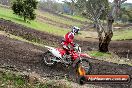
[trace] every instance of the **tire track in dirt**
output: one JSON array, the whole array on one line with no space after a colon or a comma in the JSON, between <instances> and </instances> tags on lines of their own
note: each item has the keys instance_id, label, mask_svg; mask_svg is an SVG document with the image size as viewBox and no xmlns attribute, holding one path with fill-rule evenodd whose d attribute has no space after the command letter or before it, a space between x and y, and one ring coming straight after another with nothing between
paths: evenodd
<instances>
[{"instance_id":1,"label":"tire track in dirt","mask_svg":"<svg viewBox=\"0 0 132 88\"><path fill-rule=\"evenodd\" d=\"M51 19L44 17L40 15L37 15L37 20L40 20L42 22L55 26L63 28L68 28L68 29L72 27L72 25L63 24L63 23L51 20Z\"/></svg>"},{"instance_id":2,"label":"tire track in dirt","mask_svg":"<svg viewBox=\"0 0 132 88\"><path fill-rule=\"evenodd\" d=\"M50 42L50 45L54 45L55 44L59 45L61 42L63 38L63 37L52 35L44 32L38 31L37 30L26 27L13 22L2 19L0 19L0 30L4 31L9 32L9 33L14 35L23 37L23 38L28 40L31 41L35 39L35 42L41 42L45 44L49 43L48 44L48 46ZM97 47L97 41L90 41L92 40L88 41L83 41L75 40L76 42L80 44L83 48L84 49L86 50L90 48L94 48ZM85 44L85 48L84 46ZM91 46L92 45L94 46Z\"/></svg>"},{"instance_id":3,"label":"tire track in dirt","mask_svg":"<svg viewBox=\"0 0 132 88\"><path fill-rule=\"evenodd\" d=\"M59 14L49 10L50 9L42 9L44 10L39 10L44 13L44 12L48 12L49 13L63 18L66 19L70 20L74 22L79 22L83 24L87 24L87 20L86 22L79 20L68 17L61 14Z\"/></svg>"},{"instance_id":4,"label":"tire track in dirt","mask_svg":"<svg viewBox=\"0 0 132 88\"><path fill-rule=\"evenodd\" d=\"M23 37L23 38L28 40L31 41L42 43L47 45L51 44L49 45L57 45L57 46L62 42L60 41L64 38L63 37L52 35L44 32L38 31L34 29L29 28L18 24L7 20L1 19L0 20L0 30L2 30L14 35ZM132 57L132 42L131 40L127 40L125 41L111 41L110 44L109 50L115 53L121 57L126 57L127 55L128 54L129 54L128 56L130 60ZM98 49L98 40L88 39L85 41L79 40L75 40L75 43L76 41L79 45L80 43L80 45L85 52L85 50L88 51L86 50ZM129 53L128 52L129 49Z\"/></svg>"},{"instance_id":5,"label":"tire track in dirt","mask_svg":"<svg viewBox=\"0 0 132 88\"><path fill-rule=\"evenodd\" d=\"M113 52L121 57L123 57L128 58L132 60L132 40L126 40L122 41L113 41L110 43L109 50Z\"/></svg>"}]
</instances>

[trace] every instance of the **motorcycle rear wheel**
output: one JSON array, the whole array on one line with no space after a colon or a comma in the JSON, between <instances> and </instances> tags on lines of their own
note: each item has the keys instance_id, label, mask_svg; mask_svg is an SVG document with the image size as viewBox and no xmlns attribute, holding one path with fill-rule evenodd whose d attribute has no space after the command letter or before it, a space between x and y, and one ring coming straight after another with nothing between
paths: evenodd
<instances>
[{"instance_id":1,"label":"motorcycle rear wheel","mask_svg":"<svg viewBox=\"0 0 132 88\"><path fill-rule=\"evenodd\" d=\"M48 52L44 53L44 57L43 58L45 65L50 66L56 65L55 64L55 62L51 60L54 58L55 58L52 54L51 52L47 51Z\"/></svg>"}]
</instances>

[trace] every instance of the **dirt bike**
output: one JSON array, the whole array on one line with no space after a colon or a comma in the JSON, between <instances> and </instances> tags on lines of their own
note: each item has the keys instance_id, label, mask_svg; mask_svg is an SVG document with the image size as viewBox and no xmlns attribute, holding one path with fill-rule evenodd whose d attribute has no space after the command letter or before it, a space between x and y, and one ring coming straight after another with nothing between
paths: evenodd
<instances>
[{"instance_id":1,"label":"dirt bike","mask_svg":"<svg viewBox=\"0 0 132 88\"><path fill-rule=\"evenodd\" d=\"M57 63L62 63L66 65L72 65L75 69L76 67L76 72L80 75L88 74L89 73L91 69L91 65L89 61L87 60L90 58L91 58L88 54L84 53L81 53L81 49L78 44L75 44L73 48L74 49L69 50L69 54L71 55L67 56L65 53L67 52L63 49L61 48L56 48L48 46L44 46L49 50L45 53L44 54L44 59L43 57L44 63L48 66L52 66L56 64ZM82 69L83 67L83 71Z\"/></svg>"}]
</instances>

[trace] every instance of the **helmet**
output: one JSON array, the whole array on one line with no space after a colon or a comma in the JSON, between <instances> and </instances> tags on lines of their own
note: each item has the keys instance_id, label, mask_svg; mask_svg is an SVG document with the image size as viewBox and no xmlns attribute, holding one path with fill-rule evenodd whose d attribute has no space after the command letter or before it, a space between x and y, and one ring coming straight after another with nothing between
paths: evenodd
<instances>
[{"instance_id":1,"label":"helmet","mask_svg":"<svg viewBox=\"0 0 132 88\"><path fill-rule=\"evenodd\" d=\"M76 34L78 34L78 32L80 29L80 28L75 26L72 28L72 32Z\"/></svg>"}]
</instances>

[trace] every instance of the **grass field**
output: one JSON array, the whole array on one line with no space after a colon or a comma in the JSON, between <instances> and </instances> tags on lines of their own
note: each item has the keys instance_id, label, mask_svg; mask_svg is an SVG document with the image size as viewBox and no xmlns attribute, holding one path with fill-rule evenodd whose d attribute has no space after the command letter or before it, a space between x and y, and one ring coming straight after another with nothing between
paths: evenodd
<instances>
[{"instance_id":1,"label":"grass field","mask_svg":"<svg viewBox=\"0 0 132 88\"><path fill-rule=\"evenodd\" d=\"M68 25L75 25L79 27L80 27L84 24L79 23L81 22L76 22L65 18L54 15L47 12L36 11L39 15L47 18L54 21L62 23ZM73 18L74 18L74 17L73 16ZM80 19L81 19L81 18L80 17ZM83 19L83 18L82 17L82 19Z\"/></svg>"},{"instance_id":2,"label":"grass field","mask_svg":"<svg viewBox=\"0 0 132 88\"><path fill-rule=\"evenodd\" d=\"M72 88L69 82L68 81L64 81L68 83L59 82L55 80L48 80L47 78L47 80L42 82L36 79L39 79L33 76L24 75L23 75L19 72L13 72L9 70L5 71L7 69L1 69L0 67L0 88ZM27 76L27 78L25 77Z\"/></svg>"},{"instance_id":3,"label":"grass field","mask_svg":"<svg viewBox=\"0 0 132 88\"><path fill-rule=\"evenodd\" d=\"M89 51L87 52L90 56L95 57L96 57L96 59L109 62L120 64L127 64L131 66L132 66L132 61L130 59L126 58L121 58L117 55L111 52L109 53L104 53L97 51Z\"/></svg>"},{"instance_id":4,"label":"grass field","mask_svg":"<svg viewBox=\"0 0 132 88\"><path fill-rule=\"evenodd\" d=\"M88 19L80 16L72 15L74 16L70 15L64 14L63 15L73 19L79 20L85 22L86 21L90 21Z\"/></svg>"},{"instance_id":5,"label":"grass field","mask_svg":"<svg viewBox=\"0 0 132 88\"><path fill-rule=\"evenodd\" d=\"M13 14L13 11L12 10L1 7L0 8L0 18L3 18L7 20L10 20L19 24L21 24L28 27L32 28L36 30L45 32L59 36L62 36L67 33L70 29L67 29L59 27L55 25L53 25L43 22L39 20L30 21L30 23L26 23L22 20L24 19L17 16L18 15ZM80 27L84 24L79 23L81 22L76 22L65 18L54 15L47 12L41 12L37 10L36 12L40 15L54 21L68 25L76 25ZM113 36L112 40L119 40L132 39L132 30L126 30L128 29L122 31L118 31L114 32L114 36ZM94 33L87 31L89 32L83 31L81 31L81 34L77 37L81 37L78 39L82 38L80 39L86 39L86 37L91 38L97 38L97 33L93 32ZM63 14L64 15L70 18L75 19L82 21L87 21L87 19L80 16L74 16Z\"/></svg>"},{"instance_id":6,"label":"grass field","mask_svg":"<svg viewBox=\"0 0 132 88\"><path fill-rule=\"evenodd\" d=\"M40 21L38 20L30 21L30 23L26 23L22 20L24 19L17 16L18 15L13 14L13 11L12 10L0 7L0 18L3 18L7 20L10 20L19 24L21 24L28 27L33 28L36 30L42 31L52 34L60 36L62 36L67 33L70 29L61 28L56 26L51 25ZM78 22L74 22L70 20L57 16L54 15L47 12L44 12L36 11L37 13L38 14L42 16L52 20L58 22L70 25L75 25L75 24L79 26L79 28L82 24ZM82 19L84 19L83 17Z\"/></svg>"},{"instance_id":7,"label":"grass field","mask_svg":"<svg viewBox=\"0 0 132 88\"><path fill-rule=\"evenodd\" d=\"M119 31L114 32L114 36L113 36L112 40L121 40L132 39L132 28L131 30L127 30Z\"/></svg>"},{"instance_id":8,"label":"grass field","mask_svg":"<svg viewBox=\"0 0 132 88\"><path fill-rule=\"evenodd\" d=\"M29 23L25 23L22 18L19 17L14 14L13 14L12 10L7 9L3 8L0 7L0 18L3 18L7 20L10 20L17 23L24 25L28 27L33 28L37 30L42 31L53 34L57 35L62 36L66 33L68 32L68 30L63 28L58 27L48 24L38 21L39 20L32 21Z\"/></svg>"}]
</instances>

